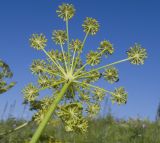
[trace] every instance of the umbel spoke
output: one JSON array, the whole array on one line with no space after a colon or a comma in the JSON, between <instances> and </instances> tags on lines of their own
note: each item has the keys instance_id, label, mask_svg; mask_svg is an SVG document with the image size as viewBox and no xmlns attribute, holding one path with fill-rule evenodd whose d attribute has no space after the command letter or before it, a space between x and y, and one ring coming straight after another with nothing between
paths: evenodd
<instances>
[{"instance_id":1,"label":"umbel spoke","mask_svg":"<svg viewBox=\"0 0 160 143\"><path fill-rule=\"evenodd\" d=\"M133 58L125 58L127 59L120 60L106 65L102 66L98 68L96 68L87 72L85 72L77 76L75 76L76 78L81 77L82 77L87 74L91 73L95 71L99 71L100 70L114 65L127 61L131 60Z\"/></svg>"},{"instance_id":2,"label":"umbel spoke","mask_svg":"<svg viewBox=\"0 0 160 143\"><path fill-rule=\"evenodd\" d=\"M78 83L81 85L86 85L91 87L94 88L104 91L107 93L111 94L115 94L113 92L109 91L94 85L83 82L81 82L76 80L72 81Z\"/></svg>"},{"instance_id":3,"label":"umbel spoke","mask_svg":"<svg viewBox=\"0 0 160 143\"><path fill-rule=\"evenodd\" d=\"M76 67L78 62L78 58L80 58L80 54L82 53L79 52L77 57L75 61L75 64L73 66L73 73ZM89 29L86 34L83 41L82 46L82 51L83 49L84 45L89 34L90 29Z\"/></svg>"},{"instance_id":4,"label":"umbel spoke","mask_svg":"<svg viewBox=\"0 0 160 143\"><path fill-rule=\"evenodd\" d=\"M66 60L64 53L64 49L62 44L60 44L63 56L63 59L65 64L66 72L68 73L67 61Z\"/></svg>"},{"instance_id":5,"label":"umbel spoke","mask_svg":"<svg viewBox=\"0 0 160 143\"><path fill-rule=\"evenodd\" d=\"M42 49L44 52L50 59L57 67L65 76L65 74L64 70L59 63L57 63L58 61L53 59L47 52L45 49Z\"/></svg>"},{"instance_id":6,"label":"umbel spoke","mask_svg":"<svg viewBox=\"0 0 160 143\"><path fill-rule=\"evenodd\" d=\"M68 19L66 19L66 26L67 36L67 40L68 54L68 66L70 69L70 55L69 42L69 32ZM67 18L67 13L66 16Z\"/></svg>"},{"instance_id":7,"label":"umbel spoke","mask_svg":"<svg viewBox=\"0 0 160 143\"><path fill-rule=\"evenodd\" d=\"M41 70L45 72L46 72L52 75L54 75L60 77L64 79L65 78L61 75L52 71L53 70L49 70L44 68L44 69Z\"/></svg>"}]
</instances>

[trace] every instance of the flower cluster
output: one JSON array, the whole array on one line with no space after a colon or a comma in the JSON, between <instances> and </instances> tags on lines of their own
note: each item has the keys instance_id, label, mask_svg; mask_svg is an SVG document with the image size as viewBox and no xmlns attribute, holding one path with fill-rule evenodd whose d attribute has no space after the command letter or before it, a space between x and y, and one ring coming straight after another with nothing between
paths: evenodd
<instances>
[{"instance_id":1,"label":"flower cluster","mask_svg":"<svg viewBox=\"0 0 160 143\"><path fill-rule=\"evenodd\" d=\"M118 71L115 67L111 67L107 69L106 69L104 73L104 77L109 83L113 84L113 83L118 81L119 77L118 75Z\"/></svg>"},{"instance_id":2,"label":"flower cluster","mask_svg":"<svg viewBox=\"0 0 160 143\"><path fill-rule=\"evenodd\" d=\"M93 93L94 95L94 99L100 101L102 101L104 98L106 94L105 91L98 89L94 89Z\"/></svg>"},{"instance_id":3,"label":"flower cluster","mask_svg":"<svg viewBox=\"0 0 160 143\"><path fill-rule=\"evenodd\" d=\"M70 49L74 51L81 51L82 49L82 42L78 39L74 40L73 39L71 43L70 44Z\"/></svg>"},{"instance_id":4,"label":"flower cluster","mask_svg":"<svg viewBox=\"0 0 160 143\"><path fill-rule=\"evenodd\" d=\"M98 32L99 28L99 24L97 20L96 19L87 17L85 20L83 25L81 26L84 28L84 32L90 34L90 35L94 35Z\"/></svg>"},{"instance_id":5,"label":"flower cluster","mask_svg":"<svg viewBox=\"0 0 160 143\"><path fill-rule=\"evenodd\" d=\"M44 70L42 69L45 69L46 65L45 61L43 60L41 60L37 59L39 60L34 60L32 63L32 64L30 68L33 74L41 74Z\"/></svg>"},{"instance_id":6,"label":"flower cluster","mask_svg":"<svg viewBox=\"0 0 160 143\"><path fill-rule=\"evenodd\" d=\"M130 48L127 52L128 58L130 58L130 62L133 64L137 65L142 64L144 64L144 60L147 58L147 54L146 49L142 48L141 47L139 44L135 44L134 46Z\"/></svg>"},{"instance_id":7,"label":"flower cluster","mask_svg":"<svg viewBox=\"0 0 160 143\"><path fill-rule=\"evenodd\" d=\"M86 62L92 66L97 65L99 64L101 59L101 55L99 54L98 56L98 52L90 51L91 52L87 54Z\"/></svg>"},{"instance_id":8,"label":"flower cluster","mask_svg":"<svg viewBox=\"0 0 160 143\"><path fill-rule=\"evenodd\" d=\"M44 49L46 46L47 38L46 40L45 35L41 34L33 34L31 38L30 39L30 43L31 47L32 47L38 50Z\"/></svg>"},{"instance_id":9,"label":"flower cluster","mask_svg":"<svg viewBox=\"0 0 160 143\"><path fill-rule=\"evenodd\" d=\"M112 101L113 103L116 102L119 104L123 104L122 103L126 104L128 95L124 88L122 87L115 89L114 93L112 95Z\"/></svg>"},{"instance_id":10,"label":"flower cluster","mask_svg":"<svg viewBox=\"0 0 160 143\"><path fill-rule=\"evenodd\" d=\"M36 87L32 84L27 84L29 85L25 87L22 92L23 92L24 96L24 99L28 101L28 102L33 101L36 99L39 94L39 91L37 87Z\"/></svg>"},{"instance_id":11,"label":"flower cluster","mask_svg":"<svg viewBox=\"0 0 160 143\"><path fill-rule=\"evenodd\" d=\"M59 113L58 111L58 115L65 123L66 132L67 131L74 131L78 130L78 131L82 132L82 133L87 131L87 126L88 128L87 121L83 118L82 114L83 108L81 104L79 103L73 103L71 104L65 105L61 107Z\"/></svg>"},{"instance_id":12,"label":"flower cluster","mask_svg":"<svg viewBox=\"0 0 160 143\"><path fill-rule=\"evenodd\" d=\"M62 18L65 22L66 21L70 19L74 16L75 12L74 6L72 4L68 4L62 3L64 4L60 5L58 10L56 11L58 15L58 17Z\"/></svg>"},{"instance_id":13,"label":"flower cluster","mask_svg":"<svg viewBox=\"0 0 160 143\"><path fill-rule=\"evenodd\" d=\"M30 40L31 47L32 47L45 53L47 57L43 60L34 60L31 66L31 70L33 74L37 77L38 84L36 85L30 84L24 88L23 92L25 101L25 103L30 105L31 109L37 111L33 117L33 121L34 120L41 124L46 118L45 114L49 113L51 118L52 113L47 111L53 108L56 114L53 115L57 118L58 116L64 123L66 131L71 131L86 132L88 125L87 116L91 117L95 116L99 113L101 102L107 94L113 103L122 104L126 104L128 95L123 86L111 91L107 89L107 82L101 81L105 88L102 88L96 85L95 83L103 78L107 80L111 84L119 81L119 75L118 71L114 65L127 61L129 61L133 64L143 64L146 57L146 50L142 48L137 44L131 48L127 51L128 57L122 60L121 60L107 64L104 64L108 62L100 62L107 56L112 55L115 51L112 44L107 40L102 40L96 51L90 51L86 56L86 62L84 63L84 55L82 56L85 43L88 36L93 36L98 32L99 28L99 24L96 19L87 17L82 25L85 33L84 39L81 42L79 39L71 40L68 32L68 21L74 16L75 12L73 5L69 4L62 4L57 11L59 17L63 19L66 24L66 30L54 30L52 37L54 43L60 46L61 50L59 49L53 49L47 52L45 48L47 40L44 35L40 34L34 34ZM48 96L50 97L40 98L39 93L44 90L50 90L51 95ZM102 64L104 66L98 66Z\"/></svg>"},{"instance_id":14,"label":"flower cluster","mask_svg":"<svg viewBox=\"0 0 160 143\"><path fill-rule=\"evenodd\" d=\"M114 49L113 46L109 41L105 40L103 41L101 41L100 46L98 49L103 52L103 54L107 55L105 56L112 55L114 53Z\"/></svg>"},{"instance_id":15,"label":"flower cluster","mask_svg":"<svg viewBox=\"0 0 160 143\"><path fill-rule=\"evenodd\" d=\"M67 35L66 31L60 30L55 30L52 35L52 38L55 43L61 45L65 44L65 43L67 40Z\"/></svg>"}]
</instances>

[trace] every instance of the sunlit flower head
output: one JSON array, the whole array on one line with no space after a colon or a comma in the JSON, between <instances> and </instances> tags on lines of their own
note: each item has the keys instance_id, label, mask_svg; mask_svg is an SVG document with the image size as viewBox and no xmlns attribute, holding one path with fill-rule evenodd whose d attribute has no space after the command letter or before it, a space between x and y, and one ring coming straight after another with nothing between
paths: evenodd
<instances>
[{"instance_id":1,"label":"sunlit flower head","mask_svg":"<svg viewBox=\"0 0 160 143\"><path fill-rule=\"evenodd\" d=\"M44 60L38 60L40 59L36 60L33 60L32 64L30 68L33 74L39 74L43 73L44 70L43 70L46 66L46 64Z\"/></svg>"},{"instance_id":2,"label":"sunlit flower head","mask_svg":"<svg viewBox=\"0 0 160 143\"><path fill-rule=\"evenodd\" d=\"M101 59L101 55L98 55L98 52L91 51L87 54L86 61L86 62L92 66L99 64Z\"/></svg>"},{"instance_id":3,"label":"sunlit flower head","mask_svg":"<svg viewBox=\"0 0 160 143\"><path fill-rule=\"evenodd\" d=\"M63 4L58 7L60 8L56 11L58 15L58 17L59 17L65 21L66 21L72 18L75 14L75 9L73 5L71 4L67 4L63 3Z\"/></svg>"},{"instance_id":4,"label":"sunlit flower head","mask_svg":"<svg viewBox=\"0 0 160 143\"><path fill-rule=\"evenodd\" d=\"M47 110L43 109L45 110L40 110L36 113L35 113L33 117L32 117L34 121L38 124L44 119L45 115Z\"/></svg>"},{"instance_id":5,"label":"sunlit flower head","mask_svg":"<svg viewBox=\"0 0 160 143\"><path fill-rule=\"evenodd\" d=\"M103 51L103 55L104 53L107 57L107 55L112 55L114 53L114 49L113 46L109 41L105 40L103 41L101 41L100 46L98 49L101 51Z\"/></svg>"},{"instance_id":6,"label":"sunlit flower head","mask_svg":"<svg viewBox=\"0 0 160 143\"><path fill-rule=\"evenodd\" d=\"M118 75L118 71L115 67L111 67L107 69L106 69L104 73L103 74L104 78L110 83L113 84L113 83L118 81L119 77Z\"/></svg>"},{"instance_id":7,"label":"sunlit flower head","mask_svg":"<svg viewBox=\"0 0 160 143\"><path fill-rule=\"evenodd\" d=\"M100 105L99 105L95 103L96 104L92 104L88 105L88 110L87 108L89 116L92 116L90 117L97 115L97 113L98 113L100 109Z\"/></svg>"},{"instance_id":8,"label":"sunlit flower head","mask_svg":"<svg viewBox=\"0 0 160 143\"><path fill-rule=\"evenodd\" d=\"M29 101L34 101L37 97L39 95L39 91L37 87L36 88L33 84L29 84L23 89L22 93L24 94L24 98L25 100L31 102Z\"/></svg>"},{"instance_id":9,"label":"sunlit flower head","mask_svg":"<svg viewBox=\"0 0 160 143\"><path fill-rule=\"evenodd\" d=\"M97 20L92 18L87 17L84 21L83 25L82 26L84 30L84 32L90 34L90 35L94 35L98 32L99 28L99 24Z\"/></svg>"},{"instance_id":10,"label":"sunlit flower head","mask_svg":"<svg viewBox=\"0 0 160 143\"><path fill-rule=\"evenodd\" d=\"M78 39L74 40L72 40L70 44L70 49L72 49L74 51L81 51L82 49L82 42Z\"/></svg>"},{"instance_id":11,"label":"sunlit flower head","mask_svg":"<svg viewBox=\"0 0 160 143\"><path fill-rule=\"evenodd\" d=\"M41 34L33 34L29 41L30 41L30 43L31 47L36 48L34 49L40 50L44 49L46 46L47 38L46 40L45 35Z\"/></svg>"},{"instance_id":12,"label":"sunlit flower head","mask_svg":"<svg viewBox=\"0 0 160 143\"><path fill-rule=\"evenodd\" d=\"M147 58L147 54L146 49L142 48L139 44L135 44L134 46L130 48L127 52L128 58L130 58L130 62L133 64L137 65L144 64L145 59Z\"/></svg>"},{"instance_id":13,"label":"sunlit flower head","mask_svg":"<svg viewBox=\"0 0 160 143\"><path fill-rule=\"evenodd\" d=\"M65 44L65 43L67 40L67 35L66 31L60 30L57 30L53 31L52 35L52 39L56 44L61 45Z\"/></svg>"},{"instance_id":14,"label":"sunlit flower head","mask_svg":"<svg viewBox=\"0 0 160 143\"><path fill-rule=\"evenodd\" d=\"M106 94L103 90L98 89L94 89L96 90L93 90L94 98L96 100L102 101L104 98Z\"/></svg>"},{"instance_id":15,"label":"sunlit flower head","mask_svg":"<svg viewBox=\"0 0 160 143\"><path fill-rule=\"evenodd\" d=\"M127 100L128 94L125 90L124 87L119 87L118 89L117 87L112 95L112 101L113 103L116 102L119 104L126 104Z\"/></svg>"}]
</instances>

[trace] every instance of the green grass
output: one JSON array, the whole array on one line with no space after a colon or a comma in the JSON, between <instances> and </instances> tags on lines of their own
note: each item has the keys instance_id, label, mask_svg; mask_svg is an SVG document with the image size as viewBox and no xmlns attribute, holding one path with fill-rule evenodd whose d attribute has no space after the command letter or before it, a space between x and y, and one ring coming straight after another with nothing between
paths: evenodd
<instances>
[{"instance_id":1,"label":"green grass","mask_svg":"<svg viewBox=\"0 0 160 143\"><path fill-rule=\"evenodd\" d=\"M89 126L88 131L85 135L73 133L67 133L64 131L63 124L58 122L56 122L60 125L54 127L49 125L41 137L39 143L160 143L160 122L152 122L148 120L133 119L125 120L121 119L121 120L114 119L111 115L109 115L105 118L99 118L92 120L89 121ZM5 136L1 137L0 138L0 143L24 143L28 141L32 136L36 127L34 123L20 130ZM0 133L1 133L14 128L16 126L21 125L21 124L26 121L21 120L9 119L6 121L1 121L0 124ZM49 142L49 137L53 141ZM56 140L57 142L54 141Z\"/></svg>"}]
</instances>

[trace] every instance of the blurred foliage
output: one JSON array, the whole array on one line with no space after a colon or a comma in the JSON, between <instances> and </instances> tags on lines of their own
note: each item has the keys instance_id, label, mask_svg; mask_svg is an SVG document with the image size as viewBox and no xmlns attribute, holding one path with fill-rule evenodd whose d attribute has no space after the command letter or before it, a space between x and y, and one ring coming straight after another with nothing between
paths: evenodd
<instances>
[{"instance_id":1,"label":"blurred foliage","mask_svg":"<svg viewBox=\"0 0 160 143\"><path fill-rule=\"evenodd\" d=\"M87 119L89 124L88 132L84 134L69 132L65 131L63 126L64 126L60 120L55 120L54 122L50 122L41 137L39 143L160 143L160 125L159 121L153 122L152 122L147 119L141 120L140 118L134 119L130 119L126 120L122 119L116 119L110 114L103 118ZM30 139L37 125L33 123L24 128L13 133L2 137L0 137L0 142L3 143L27 143ZM0 124L0 133L15 128L15 127L20 125L26 121L22 120L17 120L13 118L11 119L6 120L8 121L1 121ZM53 126L49 125L52 124Z\"/></svg>"},{"instance_id":2,"label":"blurred foliage","mask_svg":"<svg viewBox=\"0 0 160 143\"><path fill-rule=\"evenodd\" d=\"M7 77L8 78L12 78L13 74L10 69L8 65L3 61L0 59L0 94L1 94L7 91L15 85L15 82L8 83L5 81Z\"/></svg>"}]
</instances>

